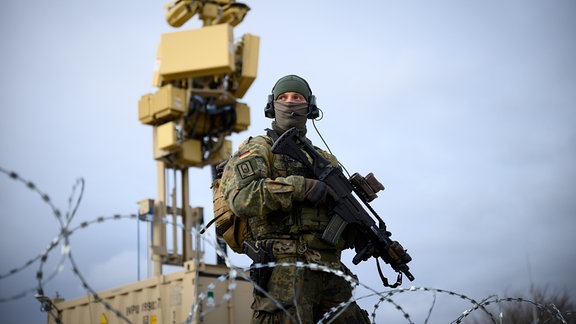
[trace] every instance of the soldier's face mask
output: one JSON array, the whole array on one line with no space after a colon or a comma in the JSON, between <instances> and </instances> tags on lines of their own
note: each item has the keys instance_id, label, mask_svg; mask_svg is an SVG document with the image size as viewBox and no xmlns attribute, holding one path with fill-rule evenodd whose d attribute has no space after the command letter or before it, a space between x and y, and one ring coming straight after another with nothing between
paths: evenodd
<instances>
[{"instance_id":1,"label":"soldier's face mask","mask_svg":"<svg viewBox=\"0 0 576 324\"><path fill-rule=\"evenodd\" d=\"M305 129L307 119L308 107L308 103L304 102L279 102L274 102L275 117L276 123L281 129L286 130L295 127L299 129Z\"/></svg>"}]
</instances>

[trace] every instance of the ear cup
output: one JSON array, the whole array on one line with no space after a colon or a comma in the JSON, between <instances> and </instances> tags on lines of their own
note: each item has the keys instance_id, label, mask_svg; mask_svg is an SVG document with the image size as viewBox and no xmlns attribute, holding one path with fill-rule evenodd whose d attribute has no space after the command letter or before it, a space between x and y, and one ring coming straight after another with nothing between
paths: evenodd
<instances>
[{"instance_id":1,"label":"ear cup","mask_svg":"<svg viewBox=\"0 0 576 324\"><path fill-rule=\"evenodd\" d=\"M319 109L316 105L316 99L315 95L311 95L309 99L308 113L307 116L308 119L315 119L319 117Z\"/></svg>"},{"instance_id":2,"label":"ear cup","mask_svg":"<svg viewBox=\"0 0 576 324\"><path fill-rule=\"evenodd\" d=\"M275 118L275 114L273 100L273 94L269 94L267 103L264 109L265 117L270 118Z\"/></svg>"}]
</instances>

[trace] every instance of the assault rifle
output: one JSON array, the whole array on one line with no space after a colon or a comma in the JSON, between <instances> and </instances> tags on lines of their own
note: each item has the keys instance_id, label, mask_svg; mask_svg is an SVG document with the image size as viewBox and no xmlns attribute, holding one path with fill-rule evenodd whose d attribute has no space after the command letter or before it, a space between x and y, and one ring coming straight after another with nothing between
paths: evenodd
<instances>
[{"instance_id":1,"label":"assault rifle","mask_svg":"<svg viewBox=\"0 0 576 324\"><path fill-rule=\"evenodd\" d=\"M402 273L412 282L415 278L410 272L407 264L412 260L410 256L398 242L390 239L391 233L386 230L386 225L370 205L370 201L377 197L376 192L385 189L372 174L363 177L356 173L348 180L339 168L329 167L330 162L319 153L315 149L311 144L299 137L297 128L291 128L279 137L272 147L271 151L276 154L284 154L303 164L312 171L317 179L327 184L337 194L337 200L332 210L333 214L322 236L324 241L334 246L342 233L348 225L354 226L359 232L359 237L354 243L356 254L352 260L355 265L370 258L375 257L379 274L383 283L387 287L395 288L402 283ZM378 258L389 264L399 274L395 283L390 285L387 278L382 274ZM352 192L358 196L378 221L378 224L362 206ZM307 157L306 153L311 157L312 163Z\"/></svg>"}]
</instances>

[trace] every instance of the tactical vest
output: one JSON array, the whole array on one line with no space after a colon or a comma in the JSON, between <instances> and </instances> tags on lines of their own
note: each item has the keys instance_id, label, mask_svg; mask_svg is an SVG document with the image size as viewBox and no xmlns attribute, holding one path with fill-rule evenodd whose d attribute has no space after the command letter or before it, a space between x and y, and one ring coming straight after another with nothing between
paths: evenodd
<instances>
[{"instance_id":1,"label":"tactical vest","mask_svg":"<svg viewBox=\"0 0 576 324\"><path fill-rule=\"evenodd\" d=\"M247 220L252 234L256 240L271 239L288 239L306 242L311 248L323 250L330 249L342 250L345 242L339 242L335 248L321 240L321 236L329 221L330 217L327 207L322 205L318 206L314 206L305 202L293 202L293 209L289 212L276 211L262 217L252 217ZM270 161L271 161L269 178L274 179L278 177L286 177L290 175L298 175L307 178L314 178L313 173L306 166L286 155L280 154L274 154L270 151ZM275 140L274 135L269 132L265 138L267 143L272 146ZM324 152L320 151L324 156Z\"/></svg>"}]
</instances>

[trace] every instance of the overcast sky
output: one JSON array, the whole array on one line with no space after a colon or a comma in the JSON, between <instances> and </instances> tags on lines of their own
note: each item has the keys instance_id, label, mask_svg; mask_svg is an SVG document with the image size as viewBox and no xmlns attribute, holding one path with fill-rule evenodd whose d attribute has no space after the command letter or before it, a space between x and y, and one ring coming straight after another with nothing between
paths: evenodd
<instances>
[{"instance_id":1,"label":"overcast sky","mask_svg":"<svg viewBox=\"0 0 576 324\"><path fill-rule=\"evenodd\" d=\"M551 289L566 288L576 301L576 199L576 2L570 0L394 1L337 2L333 1L257 1L246 2L252 9L243 23L234 29L236 38L247 32L261 37L258 77L242 101L250 105L252 122L248 131L231 137L235 149L246 136L261 134L270 122L262 112L273 83L284 74L299 74L308 80L325 118L316 124L333 152L350 172L374 173L387 188L372 205L413 258L410 267L417 280L403 284L453 291L480 300L493 294L526 297L530 284ZM164 21L164 1L9 1L0 3L0 167L35 183L63 213L70 210L69 197L78 178L84 177L86 184L74 224L114 215L135 214L138 200L156 197L156 167L152 155L152 128L138 122L137 105L140 96L156 90L151 84L156 50L161 34L175 30ZM39 195L2 173L0 177L0 208L3 224L0 228L0 300L28 291L25 297L0 303L0 314L23 323L41 323L47 317L33 297L39 261L10 277L5 274L39 255L59 233L58 223ZM72 256L83 276L98 291L137 281L137 253L145 253L145 236L138 246L136 221L126 218L91 225L71 235ZM85 294L68 261L44 288L47 295L71 299ZM191 204L205 207L205 219L211 219L210 169L191 169ZM456 297L438 294L430 322L451 322L470 306ZM423 322L434 297L433 293L408 293L396 300L417 324ZM353 266L349 254L346 262L363 283L382 291L373 261ZM403 316L387 303L379 308L377 320L403 324ZM62 255L59 246L50 255L43 276L52 274ZM311 126L308 133L316 145L324 147ZM178 30L200 27L196 17ZM377 298L360 302L370 313ZM233 256L238 265L249 265L245 256ZM206 260L215 262L211 251Z\"/></svg>"}]
</instances>

